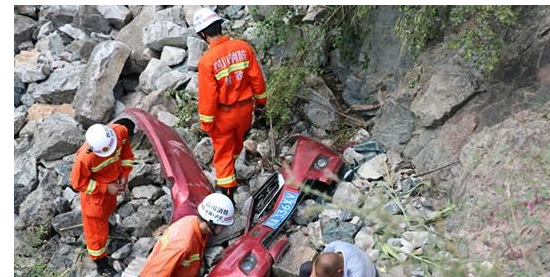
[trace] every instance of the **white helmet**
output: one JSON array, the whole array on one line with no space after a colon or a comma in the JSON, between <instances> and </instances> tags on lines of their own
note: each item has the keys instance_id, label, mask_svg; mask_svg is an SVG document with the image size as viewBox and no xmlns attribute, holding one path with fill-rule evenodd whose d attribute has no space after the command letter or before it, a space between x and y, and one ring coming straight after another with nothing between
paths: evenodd
<instances>
[{"instance_id":1,"label":"white helmet","mask_svg":"<svg viewBox=\"0 0 550 277\"><path fill-rule=\"evenodd\" d=\"M113 153L117 146L117 139L115 134L112 128L106 125L102 124L95 124L88 128L85 136L86 140L94 154L101 157L107 157Z\"/></svg>"},{"instance_id":2,"label":"white helmet","mask_svg":"<svg viewBox=\"0 0 550 277\"><path fill-rule=\"evenodd\" d=\"M211 10L207 8L201 8L195 12L193 18L193 22L194 28L196 33L198 33L205 29L210 25L215 22L220 20L223 21L223 20L218 14Z\"/></svg>"},{"instance_id":3,"label":"white helmet","mask_svg":"<svg viewBox=\"0 0 550 277\"><path fill-rule=\"evenodd\" d=\"M233 224L234 220L234 207L229 197L223 194L219 193L212 193L204 198L200 204L198 208L199 213L202 218L208 221L212 221L214 224L219 225L228 226Z\"/></svg>"}]
</instances>

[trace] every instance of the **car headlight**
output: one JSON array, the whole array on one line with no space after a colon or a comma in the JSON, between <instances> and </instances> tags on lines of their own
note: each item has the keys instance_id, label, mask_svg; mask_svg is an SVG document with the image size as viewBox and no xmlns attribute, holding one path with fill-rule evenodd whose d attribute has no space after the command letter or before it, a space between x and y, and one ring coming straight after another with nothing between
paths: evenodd
<instances>
[{"instance_id":1,"label":"car headlight","mask_svg":"<svg viewBox=\"0 0 550 277\"><path fill-rule=\"evenodd\" d=\"M255 256L251 253L242 261L241 266L241 270L247 274L248 276L252 270L253 270L257 263L257 260Z\"/></svg>"},{"instance_id":2,"label":"car headlight","mask_svg":"<svg viewBox=\"0 0 550 277\"><path fill-rule=\"evenodd\" d=\"M328 164L328 159L325 157L319 157L315 162L315 166L316 168L321 169L325 168Z\"/></svg>"}]
</instances>

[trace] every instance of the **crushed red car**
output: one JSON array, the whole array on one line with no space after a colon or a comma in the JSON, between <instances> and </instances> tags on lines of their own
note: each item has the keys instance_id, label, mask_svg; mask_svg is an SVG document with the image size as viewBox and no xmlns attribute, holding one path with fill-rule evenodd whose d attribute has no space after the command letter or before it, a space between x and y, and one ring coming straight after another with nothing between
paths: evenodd
<instances>
[{"instance_id":1,"label":"crushed red car","mask_svg":"<svg viewBox=\"0 0 550 277\"><path fill-rule=\"evenodd\" d=\"M264 277L270 275L272 265L278 261L290 245L286 236L282 232L285 228L287 222L304 196L302 192L304 185L311 186L315 185L330 186L336 178L348 174L343 161L338 153L317 141L307 137L298 135L290 138L295 141L296 148L290 165L271 175L254 194L247 216L247 224L243 235L225 249L222 258L212 269L208 276L212 277L233 276L249 276ZM186 215L197 214L197 207L204 197L215 190L206 177L190 149L176 132L153 116L139 109L132 108L127 110L113 121L128 127L130 135L136 130L143 131L154 149L161 164L163 177L170 181L174 208L171 223Z\"/></svg>"}]
</instances>

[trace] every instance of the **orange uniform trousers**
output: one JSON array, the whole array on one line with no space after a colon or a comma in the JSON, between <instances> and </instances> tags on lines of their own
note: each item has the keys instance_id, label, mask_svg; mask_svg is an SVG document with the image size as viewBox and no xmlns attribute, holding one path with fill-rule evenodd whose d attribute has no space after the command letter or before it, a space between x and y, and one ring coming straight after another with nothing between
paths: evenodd
<instances>
[{"instance_id":1,"label":"orange uniform trousers","mask_svg":"<svg viewBox=\"0 0 550 277\"><path fill-rule=\"evenodd\" d=\"M212 139L214 151L213 164L216 171L216 185L223 188L232 188L237 186L235 170L235 160L241 152L243 147L244 136L250 128L252 123L253 105L253 101L250 99L242 101L247 103L243 104L237 103L230 107L224 106L220 106L216 115L216 119L211 130L209 131L209 135Z\"/></svg>"}]
</instances>

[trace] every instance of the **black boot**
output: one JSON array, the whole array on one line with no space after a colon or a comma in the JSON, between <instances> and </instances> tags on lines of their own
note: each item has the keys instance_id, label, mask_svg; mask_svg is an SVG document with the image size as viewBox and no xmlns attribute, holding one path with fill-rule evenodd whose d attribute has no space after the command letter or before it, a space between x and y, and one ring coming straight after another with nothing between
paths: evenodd
<instances>
[{"instance_id":1,"label":"black boot","mask_svg":"<svg viewBox=\"0 0 550 277\"><path fill-rule=\"evenodd\" d=\"M218 187L218 192L219 192L229 197L234 206L235 204L234 197L234 193L236 189L236 187L230 188L224 188Z\"/></svg>"},{"instance_id":2,"label":"black boot","mask_svg":"<svg viewBox=\"0 0 550 277\"><path fill-rule=\"evenodd\" d=\"M99 276L104 276L113 277L117 275L118 273L108 262L106 257L93 261L96 263L97 269Z\"/></svg>"}]
</instances>

